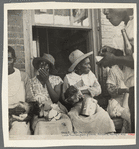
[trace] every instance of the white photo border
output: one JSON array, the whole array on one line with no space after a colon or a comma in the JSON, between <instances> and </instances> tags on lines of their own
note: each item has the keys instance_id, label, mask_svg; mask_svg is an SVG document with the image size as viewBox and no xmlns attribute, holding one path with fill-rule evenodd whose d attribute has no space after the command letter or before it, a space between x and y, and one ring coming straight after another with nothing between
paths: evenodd
<instances>
[{"instance_id":1,"label":"white photo border","mask_svg":"<svg viewBox=\"0 0 139 149\"><path fill-rule=\"evenodd\" d=\"M135 59L134 57L135 78L135 96L137 91L137 39L137 7L135 3L83 3L79 3L57 2L29 2L27 3L14 3L4 4L4 39L3 64L2 85L2 117L4 142L4 146L7 147L42 147L63 146L84 146L82 145L89 146L96 146L117 145L135 145L136 143L136 135L132 136L133 135L123 135L119 134L115 135L95 135L90 137L86 136L54 136L40 136L40 140L37 140L37 137L33 136L28 136L20 137L20 140L17 140L16 136L13 140L9 140L8 121L8 76L7 55L8 39L7 27L8 29L7 22L8 10L38 9L60 9L81 8L93 9L112 8L133 8L134 10L134 37L135 35L134 42L134 49L135 55L134 53ZM135 97L135 111L137 111L137 100L136 96ZM137 117L137 112L135 112L135 117L136 119ZM135 124L135 126L137 122L135 118Z\"/></svg>"}]
</instances>

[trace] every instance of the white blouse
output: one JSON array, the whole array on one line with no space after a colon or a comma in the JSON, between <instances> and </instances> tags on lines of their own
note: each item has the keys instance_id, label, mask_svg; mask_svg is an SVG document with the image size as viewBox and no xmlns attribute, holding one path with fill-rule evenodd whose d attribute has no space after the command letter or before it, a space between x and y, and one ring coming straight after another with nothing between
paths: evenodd
<instances>
[{"instance_id":1,"label":"white blouse","mask_svg":"<svg viewBox=\"0 0 139 149\"><path fill-rule=\"evenodd\" d=\"M65 93L66 89L70 86L72 85L76 87L80 90L83 90L88 89L88 90L91 94L92 97L99 95L101 93L101 89L100 85L97 80L97 79L93 73L92 72L91 70L88 74L85 74L79 75L74 72L67 74L64 79L63 89L63 93Z\"/></svg>"}]
</instances>

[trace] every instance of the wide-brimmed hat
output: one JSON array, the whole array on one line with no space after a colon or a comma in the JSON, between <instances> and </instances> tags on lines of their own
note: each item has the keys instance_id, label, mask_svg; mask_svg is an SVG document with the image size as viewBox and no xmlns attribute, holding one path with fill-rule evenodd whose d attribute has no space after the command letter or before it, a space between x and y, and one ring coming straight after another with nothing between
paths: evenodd
<instances>
[{"instance_id":1,"label":"wide-brimmed hat","mask_svg":"<svg viewBox=\"0 0 139 149\"><path fill-rule=\"evenodd\" d=\"M43 53L45 54L41 57L37 57L33 59L33 64L34 68L38 69L39 67L40 62L43 61L48 62L52 64L54 67L55 61L55 60L53 56L49 54Z\"/></svg>"},{"instance_id":2,"label":"wide-brimmed hat","mask_svg":"<svg viewBox=\"0 0 139 149\"><path fill-rule=\"evenodd\" d=\"M92 53L93 55L93 51L90 52L85 54L79 50L78 49L74 51L69 55L69 59L72 64L68 70L70 72L72 72L79 62L80 62L84 59L91 55Z\"/></svg>"}]
</instances>

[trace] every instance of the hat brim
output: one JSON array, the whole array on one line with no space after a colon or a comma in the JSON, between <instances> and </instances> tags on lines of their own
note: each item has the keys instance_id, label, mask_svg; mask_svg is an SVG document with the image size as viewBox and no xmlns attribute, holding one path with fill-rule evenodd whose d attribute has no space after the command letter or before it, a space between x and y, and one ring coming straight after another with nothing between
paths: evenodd
<instances>
[{"instance_id":1,"label":"hat brim","mask_svg":"<svg viewBox=\"0 0 139 149\"><path fill-rule=\"evenodd\" d=\"M93 55L93 51L90 52L86 54L85 54L77 59L70 67L68 70L70 72L72 72L79 62L80 62L84 59L91 55L92 53Z\"/></svg>"},{"instance_id":2,"label":"hat brim","mask_svg":"<svg viewBox=\"0 0 139 149\"><path fill-rule=\"evenodd\" d=\"M38 57L37 57L33 59L33 65L35 69L38 69L39 65L40 62L43 61L48 62L54 66L53 63L52 63L48 60L44 58Z\"/></svg>"}]
</instances>

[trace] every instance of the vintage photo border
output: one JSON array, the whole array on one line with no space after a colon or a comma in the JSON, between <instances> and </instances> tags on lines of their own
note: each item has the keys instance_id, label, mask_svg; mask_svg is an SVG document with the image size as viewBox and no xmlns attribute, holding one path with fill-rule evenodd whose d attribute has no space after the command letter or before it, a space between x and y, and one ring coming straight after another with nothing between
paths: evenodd
<instances>
[{"instance_id":1,"label":"vintage photo border","mask_svg":"<svg viewBox=\"0 0 139 149\"><path fill-rule=\"evenodd\" d=\"M8 97L7 95L8 91L7 87L8 81L7 77L8 72L7 63L7 42L7 10L14 9L37 9L38 7L38 3L31 2L33 3L27 3L22 4L22 3L16 4L18 3L12 4L5 4L4 7L4 39L3 64L3 72L2 77L3 75L2 82L2 111L3 115L2 118L3 128L4 142L4 146L11 147L16 147L14 146L21 147L33 147L54 146L67 146L72 145L70 146L83 145L91 145L89 146L96 145L94 146L101 145L128 145L135 144L136 142L136 136L128 135L127 135L125 140L125 135L111 135L93 136L87 140L86 141L86 136L74 136L62 137L58 140L56 140L58 136L52 136L51 139L49 135L50 141L46 136L42 136L41 135L40 140L38 145L38 141L34 141L37 139L30 137L27 141L24 137L22 141L18 140L9 140L8 131L8 110L4 110L9 108L8 107ZM51 7L52 8L63 8L90 8L107 8L116 7L121 8L126 7L131 7L132 4L108 4L104 3L104 4L97 3L83 4L75 3L74 7L73 7L73 3L68 3L70 4L65 3L54 5L52 5L56 3L52 3L44 2L48 4L47 5L46 7L43 2L39 3L43 5L42 6L41 8L45 8L46 9ZM136 31L137 25L136 6L134 3L134 15L135 21L134 28L135 26L134 34L137 38L137 30ZM135 67L137 62L137 39L136 37L135 40L135 51L136 55L135 62ZM137 68L136 66L135 68L135 74L137 74ZM137 105L136 103L137 101L137 97L134 104ZM136 86L135 93L136 95L137 88ZM137 78L135 76L135 83ZM44 140L44 139L48 139L49 140ZM136 106L136 110L137 112L137 108ZM34 4L34 5L31 4L35 3ZM93 140L93 141L90 140L94 139Z\"/></svg>"}]
</instances>

